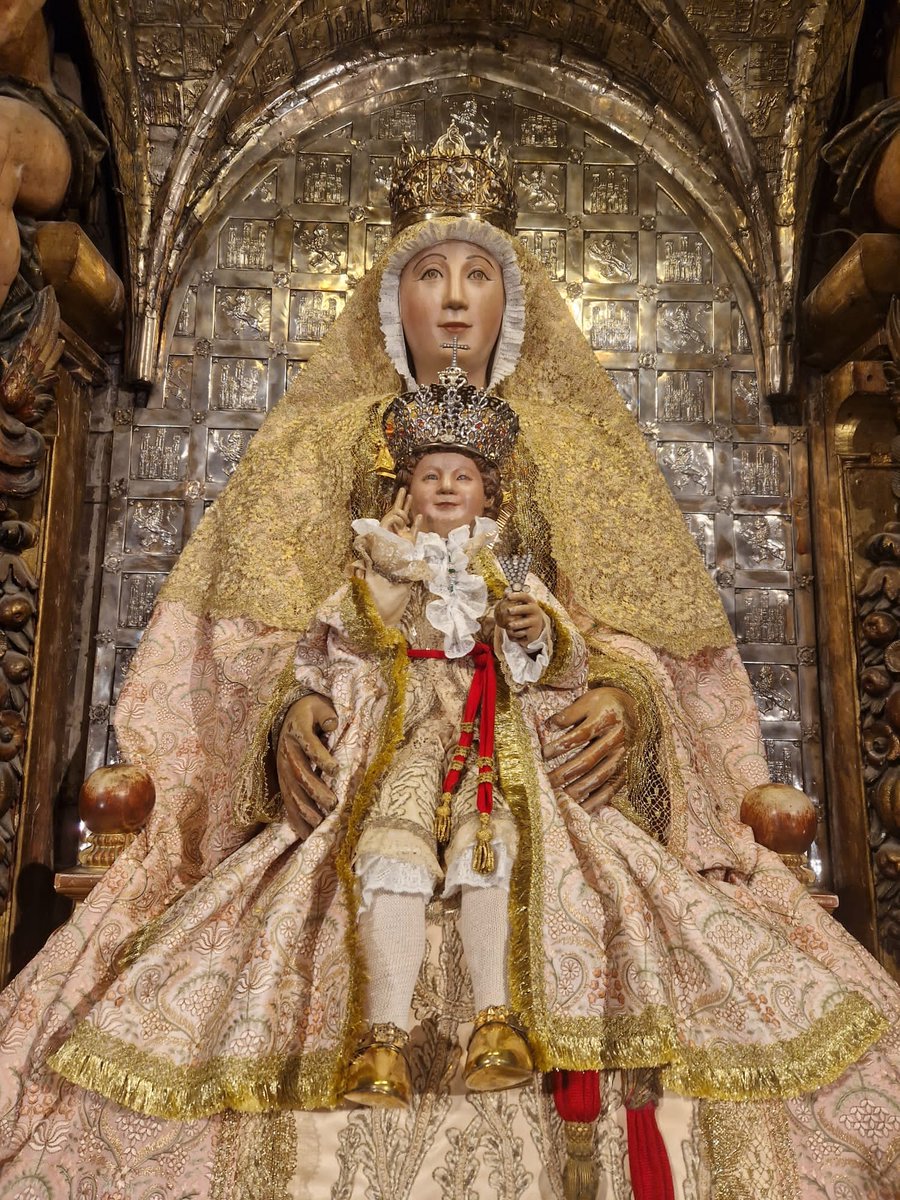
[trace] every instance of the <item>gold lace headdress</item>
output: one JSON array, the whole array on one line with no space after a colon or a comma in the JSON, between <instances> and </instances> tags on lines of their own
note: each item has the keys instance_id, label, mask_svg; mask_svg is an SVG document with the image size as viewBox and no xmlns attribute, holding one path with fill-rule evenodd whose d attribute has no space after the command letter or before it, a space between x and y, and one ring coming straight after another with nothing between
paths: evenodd
<instances>
[{"instance_id":1,"label":"gold lace headdress","mask_svg":"<svg viewBox=\"0 0 900 1200\"><path fill-rule=\"evenodd\" d=\"M727 619L685 522L635 422L607 373L601 368L542 264L513 238L507 240L521 272L525 335L516 365L498 388L519 419L520 431L514 454L504 468L504 492L513 490L519 514L533 515L538 528L522 530L522 540L541 555L536 563L564 602L575 599L594 619L680 657L734 643ZM320 602L341 583L351 549L350 522L353 517L377 515L372 468L383 440L381 421L386 406L403 388L388 353L378 305L383 273L420 235L422 226L412 226L394 239L377 265L364 277L306 368L258 432L233 477L188 544L165 589L165 597L217 618L248 617L279 629L304 631ZM460 220L441 218L429 222L436 237L459 238Z\"/></svg>"},{"instance_id":2,"label":"gold lace headdress","mask_svg":"<svg viewBox=\"0 0 900 1200\"><path fill-rule=\"evenodd\" d=\"M448 215L478 218L509 232L515 232L517 203L509 154L501 144L499 132L484 148L470 148L454 121L433 146L420 151L406 141L394 162L389 198L395 234L418 222Z\"/></svg>"}]
</instances>

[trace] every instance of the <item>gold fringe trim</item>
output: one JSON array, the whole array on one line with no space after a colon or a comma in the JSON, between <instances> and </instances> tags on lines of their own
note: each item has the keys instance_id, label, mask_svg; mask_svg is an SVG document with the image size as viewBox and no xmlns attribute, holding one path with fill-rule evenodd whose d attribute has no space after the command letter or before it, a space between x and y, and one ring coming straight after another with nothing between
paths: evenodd
<instances>
[{"instance_id":1,"label":"gold fringe trim","mask_svg":"<svg viewBox=\"0 0 900 1200\"><path fill-rule=\"evenodd\" d=\"M851 1064L859 1059L886 1030L888 1023L863 996L853 993L801 1035L766 1047L733 1045L702 1049L687 1047L678 1041L676 1017L663 1006L648 1006L639 1016L545 1019L540 1026L529 1023L530 1013L523 1011L537 1065L541 1070L566 1069L570 1070L660 1068L660 1081L665 1088L689 1097L716 1100L743 1101L787 1099L813 1091L832 1082Z\"/></svg>"},{"instance_id":2,"label":"gold fringe trim","mask_svg":"<svg viewBox=\"0 0 900 1200\"><path fill-rule=\"evenodd\" d=\"M261 1056L255 1059L222 1056L196 1066L179 1066L147 1051L141 1050L83 1022L48 1061L50 1066L67 1080L104 1096L125 1107L159 1118L186 1120L208 1116L226 1109L254 1113L286 1108L332 1108L339 1100L333 1084L343 1066L340 1050L317 1051L304 1055Z\"/></svg>"},{"instance_id":3,"label":"gold fringe trim","mask_svg":"<svg viewBox=\"0 0 900 1200\"><path fill-rule=\"evenodd\" d=\"M889 1023L864 996L852 992L805 1032L791 1039L768 1046L718 1046L707 1049L680 1049L680 1060L663 1067L661 1074L663 1086L682 1095L714 1100L740 1100L787 1099L811 1092L834 1081L851 1064L859 1059L888 1029Z\"/></svg>"},{"instance_id":4,"label":"gold fringe trim","mask_svg":"<svg viewBox=\"0 0 900 1200\"><path fill-rule=\"evenodd\" d=\"M248 826L274 820L278 814L277 800L270 795L266 770L266 762L269 752L269 735L273 725L280 715L289 696L297 687L293 652L291 652L285 665L277 679L271 695L261 712L249 746L242 761L240 769L240 782L233 808L233 819L238 826Z\"/></svg>"}]
</instances>

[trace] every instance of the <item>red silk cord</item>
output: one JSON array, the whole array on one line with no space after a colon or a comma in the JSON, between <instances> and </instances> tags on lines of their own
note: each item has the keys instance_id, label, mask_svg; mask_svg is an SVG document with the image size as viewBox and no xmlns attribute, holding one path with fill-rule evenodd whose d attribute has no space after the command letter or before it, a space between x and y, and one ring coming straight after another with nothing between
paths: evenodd
<instances>
[{"instance_id":1,"label":"red silk cord","mask_svg":"<svg viewBox=\"0 0 900 1200\"><path fill-rule=\"evenodd\" d=\"M557 1070L552 1073L553 1092L557 1110L563 1121L587 1123L595 1121L599 1115L602 1106L598 1071L581 1071Z\"/></svg>"},{"instance_id":2,"label":"red silk cord","mask_svg":"<svg viewBox=\"0 0 900 1200\"><path fill-rule=\"evenodd\" d=\"M474 737L474 721L479 717L477 807L480 813L490 814L492 810L493 786L494 727L496 704L496 675L495 662L492 648L486 643L477 642L467 656L474 660L474 675L466 700L457 750L443 783L443 793L452 793L458 785L464 767L466 751L471 747ZM407 654L410 659L447 659L446 652L439 650L408 648Z\"/></svg>"}]
</instances>

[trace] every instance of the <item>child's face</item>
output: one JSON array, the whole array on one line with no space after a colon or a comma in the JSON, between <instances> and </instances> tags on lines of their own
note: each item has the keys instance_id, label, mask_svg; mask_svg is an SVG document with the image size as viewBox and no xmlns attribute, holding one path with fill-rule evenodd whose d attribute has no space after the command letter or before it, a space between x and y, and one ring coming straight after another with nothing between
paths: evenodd
<instances>
[{"instance_id":1,"label":"child's face","mask_svg":"<svg viewBox=\"0 0 900 1200\"><path fill-rule=\"evenodd\" d=\"M470 525L475 518L484 515L486 500L483 481L480 472L471 458L457 452L443 452L428 453L416 463L410 484L411 518L422 517L421 528L445 537L453 530L464 525Z\"/></svg>"}]
</instances>

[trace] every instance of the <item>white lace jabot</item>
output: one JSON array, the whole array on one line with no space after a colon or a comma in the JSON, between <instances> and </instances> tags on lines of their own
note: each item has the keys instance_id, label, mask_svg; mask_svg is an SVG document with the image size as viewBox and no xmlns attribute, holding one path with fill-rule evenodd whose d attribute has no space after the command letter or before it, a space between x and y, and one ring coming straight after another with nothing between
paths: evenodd
<instances>
[{"instance_id":1,"label":"white lace jabot","mask_svg":"<svg viewBox=\"0 0 900 1200\"><path fill-rule=\"evenodd\" d=\"M444 538L433 532L420 532L414 543L386 529L374 518L353 520L352 529L357 535L356 549L398 582L423 581L434 598L425 606L425 615L431 626L444 635L444 652L449 659L462 658L471 651L480 633L480 623L488 608L487 585L482 577L469 571L470 559L484 547L493 547L498 535L497 523L488 517L478 517L472 526L460 526ZM538 638L526 647L508 637L505 630L501 631L501 647L515 684L537 683L549 662L551 645L549 623L545 621L545 626Z\"/></svg>"},{"instance_id":2,"label":"white lace jabot","mask_svg":"<svg viewBox=\"0 0 900 1200\"><path fill-rule=\"evenodd\" d=\"M387 539L384 549L389 552L392 574L399 579L421 579L435 598L426 605L425 614L430 624L444 636L444 651L448 658L461 658L473 649L488 604L487 586L483 578L469 571L470 558L483 548L492 546L498 535L497 523L488 517L475 518L474 527L460 526L444 538L433 532L419 532L414 543L387 530L374 518L356 519L351 525L356 534L369 540L370 553L376 550L375 542Z\"/></svg>"}]
</instances>

